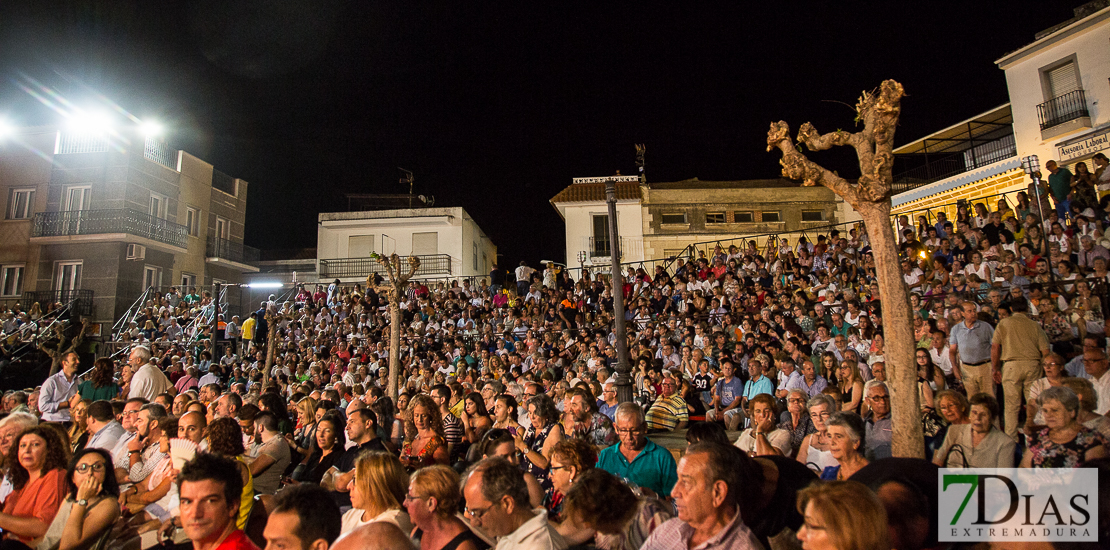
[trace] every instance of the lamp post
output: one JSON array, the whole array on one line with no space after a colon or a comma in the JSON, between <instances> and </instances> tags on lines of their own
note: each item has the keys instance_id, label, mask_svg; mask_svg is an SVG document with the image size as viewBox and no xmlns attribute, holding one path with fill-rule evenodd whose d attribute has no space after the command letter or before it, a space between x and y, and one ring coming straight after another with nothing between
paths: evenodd
<instances>
[{"instance_id":1,"label":"lamp post","mask_svg":"<svg viewBox=\"0 0 1110 550\"><path fill-rule=\"evenodd\" d=\"M616 201L615 178L610 177L605 181L606 201L608 209L611 262L611 283L613 288L615 345L617 352L617 359L615 381L618 403L633 401L632 380L630 375L631 369L628 359L625 316L623 297L623 278L620 267L620 240L618 230L616 214Z\"/></svg>"},{"instance_id":2,"label":"lamp post","mask_svg":"<svg viewBox=\"0 0 1110 550\"><path fill-rule=\"evenodd\" d=\"M1043 222L1045 218L1043 210L1043 201L1041 193L1041 187L1039 159L1037 155L1030 155L1022 158L1021 163L1023 171L1032 178L1032 184L1034 195L1033 199L1036 201L1039 217L1043 228ZM1049 266L1048 272L1051 282L1055 285L1055 278L1052 266L1051 254L1047 259ZM1042 231L1043 238L1047 239L1046 232Z\"/></svg>"}]
</instances>

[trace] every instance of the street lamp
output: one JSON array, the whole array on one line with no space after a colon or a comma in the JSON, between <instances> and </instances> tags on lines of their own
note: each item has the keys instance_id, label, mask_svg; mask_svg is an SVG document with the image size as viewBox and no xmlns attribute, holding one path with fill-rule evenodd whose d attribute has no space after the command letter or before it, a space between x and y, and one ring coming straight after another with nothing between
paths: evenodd
<instances>
[{"instance_id":1,"label":"street lamp","mask_svg":"<svg viewBox=\"0 0 1110 550\"><path fill-rule=\"evenodd\" d=\"M620 267L620 239L618 231L616 212L616 178L612 177L606 179L605 185L608 213L611 262L611 281L613 292L614 308L615 342L617 353L617 359L615 381L618 403L631 402L633 398L631 371L628 355L623 297L623 278Z\"/></svg>"},{"instance_id":2,"label":"street lamp","mask_svg":"<svg viewBox=\"0 0 1110 550\"><path fill-rule=\"evenodd\" d=\"M1045 215L1043 211L1043 202L1041 188L1040 170L1039 159L1037 155L1029 155L1021 159L1021 165L1024 172L1032 178L1032 187L1034 195L1032 198L1036 203L1041 222L1045 221ZM1051 266L1051 258L1048 258L1050 266L1048 270L1050 281L1055 285L1055 277L1054 272ZM1043 193L1048 194L1047 188Z\"/></svg>"}]
</instances>

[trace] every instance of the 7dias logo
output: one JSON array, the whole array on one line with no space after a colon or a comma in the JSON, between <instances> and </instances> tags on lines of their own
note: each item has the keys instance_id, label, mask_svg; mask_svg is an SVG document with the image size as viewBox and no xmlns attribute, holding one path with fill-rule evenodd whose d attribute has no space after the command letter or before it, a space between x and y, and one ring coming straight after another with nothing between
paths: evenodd
<instances>
[{"instance_id":1,"label":"7dias logo","mask_svg":"<svg viewBox=\"0 0 1110 550\"><path fill-rule=\"evenodd\" d=\"M939 469L938 540L948 542L1017 541L1065 541L1098 542L1098 471L1093 469Z\"/></svg>"}]
</instances>

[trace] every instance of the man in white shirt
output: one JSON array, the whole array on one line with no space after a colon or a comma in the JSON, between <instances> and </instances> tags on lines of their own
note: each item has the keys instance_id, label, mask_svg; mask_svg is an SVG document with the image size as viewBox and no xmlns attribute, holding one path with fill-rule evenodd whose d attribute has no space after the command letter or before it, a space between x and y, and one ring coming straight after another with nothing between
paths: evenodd
<instances>
[{"instance_id":1,"label":"man in white shirt","mask_svg":"<svg viewBox=\"0 0 1110 550\"><path fill-rule=\"evenodd\" d=\"M113 417L113 409L110 402L102 400L91 403L88 407L87 428L89 438L86 444L87 448L113 449L121 437L126 431L120 423Z\"/></svg>"},{"instance_id":2,"label":"man in white shirt","mask_svg":"<svg viewBox=\"0 0 1110 550\"><path fill-rule=\"evenodd\" d=\"M45 380L39 393L38 406L42 414L41 419L45 422L70 422L71 418L69 410L75 401L79 381L76 373L79 365L79 359L77 353L69 352L64 355L62 359L61 370Z\"/></svg>"},{"instance_id":3,"label":"man in white shirt","mask_svg":"<svg viewBox=\"0 0 1110 550\"><path fill-rule=\"evenodd\" d=\"M530 508L528 487L518 468L501 457L493 457L482 460L475 466L467 477L463 492L467 504L465 512L472 525L492 537L499 538L496 550L560 550L568 547L568 543L548 521L546 511L535 512Z\"/></svg>"},{"instance_id":4,"label":"man in white shirt","mask_svg":"<svg viewBox=\"0 0 1110 550\"><path fill-rule=\"evenodd\" d=\"M1105 415L1110 409L1110 364L1105 351L1100 348L1086 349L1083 355L1084 367L1092 382L1097 393L1097 403L1095 412L1100 415Z\"/></svg>"},{"instance_id":5,"label":"man in white shirt","mask_svg":"<svg viewBox=\"0 0 1110 550\"><path fill-rule=\"evenodd\" d=\"M129 398L141 397L151 402L154 397L162 393L166 393L173 389L173 385L163 372L151 362L151 350L144 346L137 346L130 353L128 363L135 371L130 384Z\"/></svg>"}]
</instances>

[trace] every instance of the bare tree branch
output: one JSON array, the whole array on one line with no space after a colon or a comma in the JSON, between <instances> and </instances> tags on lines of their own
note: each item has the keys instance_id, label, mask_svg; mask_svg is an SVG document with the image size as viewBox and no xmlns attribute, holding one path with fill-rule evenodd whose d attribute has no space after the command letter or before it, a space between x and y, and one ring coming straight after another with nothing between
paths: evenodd
<instances>
[{"instance_id":1,"label":"bare tree branch","mask_svg":"<svg viewBox=\"0 0 1110 550\"><path fill-rule=\"evenodd\" d=\"M798 150L789 136L790 130L789 125L784 120L771 124L767 139L767 152L777 148L782 151L783 157L780 161L783 176L795 180L802 180L805 186L823 185L843 197L845 201L855 207L859 200L855 190L848 181L814 162L810 160ZM811 130L813 125L808 125Z\"/></svg>"}]
</instances>

